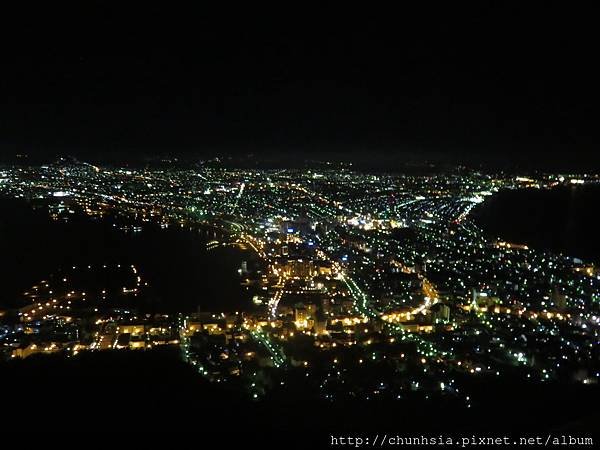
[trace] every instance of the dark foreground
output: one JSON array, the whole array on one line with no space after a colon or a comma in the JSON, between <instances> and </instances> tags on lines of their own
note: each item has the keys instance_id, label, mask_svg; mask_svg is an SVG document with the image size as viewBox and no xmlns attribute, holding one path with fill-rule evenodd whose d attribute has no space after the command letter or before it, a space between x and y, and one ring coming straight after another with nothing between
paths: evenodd
<instances>
[{"instance_id":1,"label":"dark foreground","mask_svg":"<svg viewBox=\"0 0 600 450\"><path fill-rule=\"evenodd\" d=\"M3 380L2 424L5 431L56 433L90 432L97 433L101 430L104 436L124 432L142 439L164 432L179 436L196 436L204 443L226 444L236 442L279 448L328 447L332 435L371 433L423 433L429 435L444 433L592 433L600 421L597 405L599 390L597 386L509 383L472 382L471 389L478 401L472 409L449 407L434 401L421 401L330 403L303 397L302 392L289 391L289 398L269 399L259 402L240 400L240 394L204 381L171 350L157 350L150 352L121 352L90 353L67 359L56 356L34 356L24 360L4 363L0 370Z\"/></svg>"}]
</instances>

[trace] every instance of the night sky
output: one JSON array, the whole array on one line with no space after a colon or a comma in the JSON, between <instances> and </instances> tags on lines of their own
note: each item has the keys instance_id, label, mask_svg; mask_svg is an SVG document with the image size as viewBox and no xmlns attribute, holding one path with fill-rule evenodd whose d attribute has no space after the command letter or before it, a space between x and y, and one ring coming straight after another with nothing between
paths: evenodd
<instances>
[{"instance_id":1,"label":"night sky","mask_svg":"<svg viewBox=\"0 0 600 450\"><path fill-rule=\"evenodd\" d=\"M227 11L161 9L147 6L58 10L53 7L4 14L2 72L0 79L0 151L5 160L18 152L48 160L62 153L86 157L209 156L216 154L293 155L302 158L324 158L331 155L347 160L432 160L461 163L468 162L527 164L531 166L600 168L596 122L597 56L592 10L536 4L525 11L517 1L514 7L501 9L477 3L457 9L429 4L418 10L310 10L294 4L295 10L236 10L232 4Z\"/></svg>"}]
</instances>

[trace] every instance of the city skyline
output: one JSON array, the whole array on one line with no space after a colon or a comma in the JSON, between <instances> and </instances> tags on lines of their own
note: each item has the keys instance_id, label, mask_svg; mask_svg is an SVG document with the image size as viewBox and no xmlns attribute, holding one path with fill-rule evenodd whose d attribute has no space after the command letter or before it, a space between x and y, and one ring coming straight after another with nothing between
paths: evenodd
<instances>
[{"instance_id":1,"label":"city skyline","mask_svg":"<svg viewBox=\"0 0 600 450\"><path fill-rule=\"evenodd\" d=\"M403 4L390 8L287 4L285 9L250 5L121 4L99 2L71 5L53 3L3 8L0 108L0 381L4 401L0 413L3 429L27 443L40 431L44 440L81 431L109 437L110 448L121 442L111 436L122 431L137 439L169 433L169 447L181 436L203 447L354 448L425 444L457 447L592 444L597 438L600 377L600 243L596 217L600 187L600 137L597 121L596 16L587 5L558 3Z\"/></svg>"},{"instance_id":2,"label":"city skyline","mask_svg":"<svg viewBox=\"0 0 600 450\"><path fill-rule=\"evenodd\" d=\"M453 171L422 174L370 173L331 163L308 169L268 169L231 167L217 159L191 165L163 161L159 168L104 166L67 158L45 165L5 165L0 167L0 206L8 213L0 222L7 255L23 255L25 259L7 262L0 273L7 274L0 311L3 369L37 385L37 373L26 370L29 364L41 364L53 373L70 361L82 366L64 373L77 378L64 392L88 392L84 385L104 372L90 368L120 360L132 371L152 363L159 372L176 369L172 380L185 379L183 401L194 401L196 389L235 404L241 410L257 407L276 415L281 402L292 402L299 413L318 403L324 409L317 430L327 431L328 412L349 403L353 408L382 407L367 423L373 428L388 423L384 412L406 407L425 415L431 407L454 412L456 422L468 417L474 432L485 429L487 416L502 424L510 410L505 401L526 401L521 417L528 411L537 411L526 423L558 426L566 420L588 421L587 404L579 411L567 406L584 400L584 392L595 393L599 375L597 352L599 282L597 237L592 227L574 248L573 221L586 221L587 202L596 198L600 174L541 174L537 176L479 172L458 167ZM546 237L509 240L510 227L495 235L493 222L520 223L534 207ZM545 413L539 410L539 398L559 390L569 393ZM111 378L93 382L101 389L115 389L122 384L120 369ZM567 207L570 216L553 229L543 219L549 212L563 216ZM566 238L562 252L549 248L553 232ZM163 380L151 377L145 382L150 390L169 389ZM209 409L203 410L202 421L214 421ZM589 258L572 254L585 247ZM252 430L258 423L251 420L243 425ZM87 366L92 373L80 375Z\"/></svg>"}]
</instances>

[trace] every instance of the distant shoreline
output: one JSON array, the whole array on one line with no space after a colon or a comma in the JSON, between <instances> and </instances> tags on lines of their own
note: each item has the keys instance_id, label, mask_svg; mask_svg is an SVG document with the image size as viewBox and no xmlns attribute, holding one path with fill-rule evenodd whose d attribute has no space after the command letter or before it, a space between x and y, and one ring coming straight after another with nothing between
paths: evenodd
<instances>
[{"instance_id":1,"label":"distant shoreline","mask_svg":"<svg viewBox=\"0 0 600 450\"><path fill-rule=\"evenodd\" d=\"M593 219L600 195L600 185L586 185L584 186L559 186L549 189L503 189L472 210L472 216L475 222L491 238L500 237L505 240L519 244L525 244L538 249L573 257L596 263L600 262L600 236L597 232Z\"/></svg>"}]
</instances>

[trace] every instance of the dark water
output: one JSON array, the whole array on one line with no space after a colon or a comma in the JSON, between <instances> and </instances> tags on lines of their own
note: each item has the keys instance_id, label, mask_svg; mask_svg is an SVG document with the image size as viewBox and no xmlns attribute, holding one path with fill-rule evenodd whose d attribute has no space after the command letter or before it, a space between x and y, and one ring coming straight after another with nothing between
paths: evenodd
<instances>
[{"instance_id":1,"label":"dark water","mask_svg":"<svg viewBox=\"0 0 600 450\"><path fill-rule=\"evenodd\" d=\"M548 190L527 189L521 190L506 190L500 192L474 210L473 215L477 223L493 237L499 237L510 242L526 244L534 248L548 250L594 262L600 262L600 227L598 222L600 201L600 185L588 186L559 187Z\"/></svg>"},{"instance_id":2,"label":"dark water","mask_svg":"<svg viewBox=\"0 0 600 450\"><path fill-rule=\"evenodd\" d=\"M231 310L246 309L251 303L252 293L241 286L237 271L243 259L249 261L250 267L255 257L251 252L232 247L206 251L206 241L214 238L214 230L193 231L174 228L163 230L155 226L144 225L142 233L125 233L112 226L111 220L93 220L86 217L75 217L67 223L53 221L43 209L34 210L27 203L13 200L0 199L0 305L15 306L21 298L22 293L41 280L60 270L74 265L101 264L134 264L145 281L149 281L150 287L147 292L157 312L192 311L199 307L204 310Z\"/></svg>"}]
</instances>

